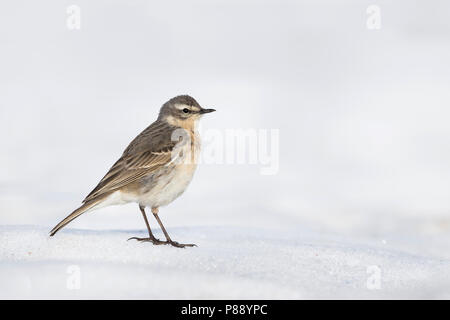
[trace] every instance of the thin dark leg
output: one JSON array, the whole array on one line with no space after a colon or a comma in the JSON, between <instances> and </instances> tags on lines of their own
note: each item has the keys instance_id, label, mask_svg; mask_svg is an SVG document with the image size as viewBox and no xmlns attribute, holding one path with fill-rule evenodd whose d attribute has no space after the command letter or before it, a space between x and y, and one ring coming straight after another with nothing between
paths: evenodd
<instances>
[{"instance_id":1,"label":"thin dark leg","mask_svg":"<svg viewBox=\"0 0 450 320\"><path fill-rule=\"evenodd\" d=\"M145 207L140 205L139 206L139 207L144 219L148 230L149 236L148 238L142 238L134 237L127 239L129 240L133 239L138 241L145 242L151 242L156 245L165 244L166 242L158 240L160 239L155 238L151 230L147 217L146 218Z\"/></svg>"},{"instance_id":2,"label":"thin dark leg","mask_svg":"<svg viewBox=\"0 0 450 320\"><path fill-rule=\"evenodd\" d=\"M161 228L168 242L170 242L172 241L170 237L162 223L158 215L158 209L156 208L152 208L152 212L154 216Z\"/></svg>"},{"instance_id":3,"label":"thin dark leg","mask_svg":"<svg viewBox=\"0 0 450 320\"><path fill-rule=\"evenodd\" d=\"M158 208L152 208L152 212L154 216L161 228L167 240L168 241L166 243L170 244L173 246L181 248L188 247L192 247L197 245L193 244L181 244L177 242L172 240L167 232L160 219L158 215Z\"/></svg>"},{"instance_id":4,"label":"thin dark leg","mask_svg":"<svg viewBox=\"0 0 450 320\"><path fill-rule=\"evenodd\" d=\"M142 214L146 224L148 231L150 239L151 238L155 238L153 234L152 233L151 228L149 224L148 220L146 216L145 209L145 207L144 207L140 205L139 204L139 208Z\"/></svg>"}]
</instances>

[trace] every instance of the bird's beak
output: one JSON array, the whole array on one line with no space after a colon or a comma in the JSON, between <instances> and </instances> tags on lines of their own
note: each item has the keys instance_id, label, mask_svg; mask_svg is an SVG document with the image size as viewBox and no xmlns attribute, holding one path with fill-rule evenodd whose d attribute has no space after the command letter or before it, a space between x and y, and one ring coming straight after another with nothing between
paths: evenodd
<instances>
[{"instance_id":1,"label":"bird's beak","mask_svg":"<svg viewBox=\"0 0 450 320\"><path fill-rule=\"evenodd\" d=\"M200 112L200 114L204 114L213 112L217 111L214 109L201 109Z\"/></svg>"}]
</instances>

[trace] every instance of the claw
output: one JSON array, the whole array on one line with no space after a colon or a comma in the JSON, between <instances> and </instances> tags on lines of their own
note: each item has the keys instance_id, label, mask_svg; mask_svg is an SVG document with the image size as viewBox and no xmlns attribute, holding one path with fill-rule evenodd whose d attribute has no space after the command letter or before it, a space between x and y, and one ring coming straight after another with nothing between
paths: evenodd
<instances>
[{"instance_id":1,"label":"claw","mask_svg":"<svg viewBox=\"0 0 450 320\"><path fill-rule=\"evenodd\" d=\"M140 242L151 242L155 245L159 245L166 244L168 243L166 241L162 241L158 239L154 238L144 238L132 237L127 240L127 241L132 240L136 240Z\"/></svg>"},{"instance_id":2,"label":"claw","mask_svg":"<svg viewBox=\"0 0 450 320\"><path fill-rule=\"evenodd\" d=\"M175 241L169 240L171 241L162 241L158 239L154 238L144 238L132 237L127 240L127 241L132 240L136 240L140 242L150 242L154 244L155 245L170 245L179 248L191 247L195 247L198 245L192 244L182 244Z\"/></svg>"},{"instance_id":3,"label":"claw","mask_svg":"<svg viewBox=\"0 0 450 320\"><path fill-rule=\"evenodd\" d=\"M196 247L196 245L194 244L181 244L175 241L170 241L166 244L169 244L175 247L181 248L190 247Z\"/></svg>"}]
</instances>

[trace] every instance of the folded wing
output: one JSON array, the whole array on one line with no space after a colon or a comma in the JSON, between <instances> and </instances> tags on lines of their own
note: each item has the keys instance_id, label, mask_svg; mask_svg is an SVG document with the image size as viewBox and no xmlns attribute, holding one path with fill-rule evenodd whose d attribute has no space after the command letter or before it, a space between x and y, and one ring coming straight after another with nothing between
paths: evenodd
<instances>
[{"instance_id":1,"label":"folded wing","mask_svg":"<svg viewBox=\"0 0 450 320\"><path fill-rule=\"evenodd\" d=\"M159 150L151 151L147 151L131 154L125 154L116 162L102 179L96 187L83 201L84 203L94 199L102 195L119 189L169 164L172 159L172 152L175 146L175 143L170 143Z\"/></svg>"}]
</instances>

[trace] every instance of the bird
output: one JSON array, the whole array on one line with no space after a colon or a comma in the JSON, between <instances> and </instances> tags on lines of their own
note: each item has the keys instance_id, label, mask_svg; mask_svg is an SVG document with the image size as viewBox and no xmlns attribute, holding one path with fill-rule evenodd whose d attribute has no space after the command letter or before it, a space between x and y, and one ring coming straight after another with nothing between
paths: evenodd
<instances>
[{"instance_id":1,"label":"bird","mask_svg":"<svg viewBox=\"0 0 450 320\"><path fill-rule=\"evenodd\" d=\"M93 190L86 197L82 202L82 205L56 225L50 232L50 236L54 236L59 230L84 213L112 205L131 203L137 203L146 225L148 232L148 237L143 238L133 237L127 240L136 240L140 242L150 242L156 245L169 245L180 248L197 246L193 244L183 244L172 240L165 228L159 216L159 208L167 205L183 194L191 181L197 166L197 160L200 150L200 136L197 129L198 122L203 115L217 110L203 108L194 98L188 95L179 95L165 102L160 109L158 119L145 129L127 146L122 155L114 164ZM150 208L166 239L165 241L157 239L152 232L146 213L145 208Z\"/></svg>"}]
</instances>

